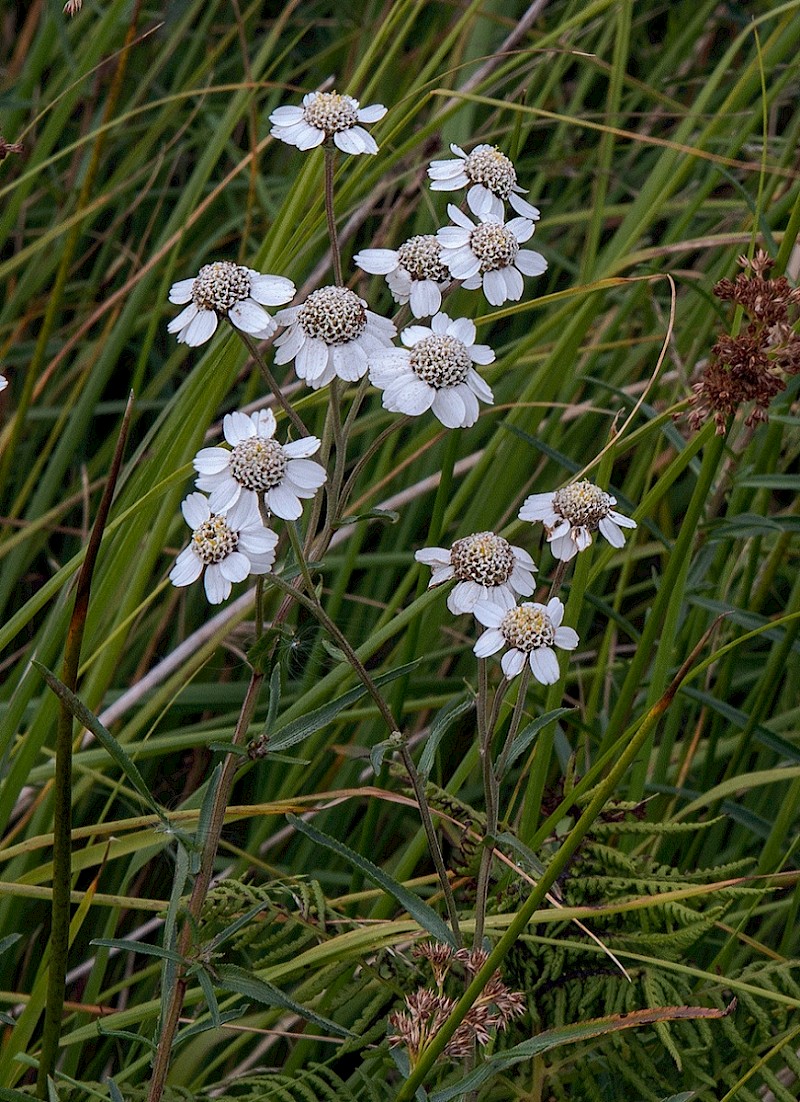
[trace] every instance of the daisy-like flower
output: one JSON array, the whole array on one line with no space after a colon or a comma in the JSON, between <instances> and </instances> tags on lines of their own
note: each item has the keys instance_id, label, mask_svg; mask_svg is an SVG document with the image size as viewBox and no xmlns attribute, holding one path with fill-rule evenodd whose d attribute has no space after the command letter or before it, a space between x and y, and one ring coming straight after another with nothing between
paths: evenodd
<instances>
[{"instance_id":1,"label":"daisy-like flower","mask_svg":"<svg viewBox=\"0 0 800 1102\"><path fill-rule=\"evenodd\" d=\"M541 683L547 685L556 683L560 675L558 662L553 646L572 651L578 646L579 638L572 628L561 626L564 610L562 602L555 596L545 605L528 601L508 610L489 602L476 602L474 614L480 623L488 629L480 636L473 649L477 657L484 658L495 653L505 646L507 650L500 661L504 675L509 679L520 673L528 660L534 677Z\"/></svg>"},{"instance_id":2,"label":"daisy-like flower","mask_svg":"<svg viewBox=\"0 0 800 1102\"><path fill-rule=\"evenodd\" d=\"M263 409L249 416L238 411L225 415L223 422L223 433L232 450L221 447L203 448L195 457L194 466L200 477L195 481L199 489L210 493L208 508L215 514L225 513L243 498L250 498L257 509L260 495L270 512L285 520L297 520L302 514L301 498L312 498L326 478L326 471L321 465L306 458L320 449L320 439L310 436L282 445L275 440L276 420L271 410Z\"/></svg>"},{"instance_id":3,"label":"daisy-like flower","mask_svg":"<svg viewBox=\"0 0 800 1102\"><path fill-rule=\"evenodd\" d=\"M474 212L488 214L497 221L503 221L504 209L503 202L507 200L517 214L534 221L540 217L540 210L520 197L527 191L518 185L516 171L510 159L495 146L484 144L478 145L468 154L457 145L451 143L450 148L456 159L448 160L433 160L428 169L432 190L453 191L469 185L468 200Z\"/></svg>"},{"instance_id":4,"label":"daisy-like flower","mask_svg":"<svg viewBox=\"0 0 800 1102\"><path fill-rule=\"evenodd\" d=\"M227 317L233 325L245 333L265 338L273 333L277 324L263 307L283 305L291 300L296 292L294 284L287 278L261 273L228 261L218 261L202 267L196 277L179 281L172 285L168 295L171 303L187 306L167 327L170 333L177 333L179 342L196 347L209 340L217 328L219 317Z\"/></svg>"},{"instance_id":5,"label":"daisy-like flower","mask_svg":"<svg viewBox=\"0 0 800 1102\"><path fill-rule=\"evenodd\" d=\"M271 135L302 150L314 148L329 139L343 152L352 154L377 153L378 147L371 135L359 124L377 122L386 115L387 108L381 104L361 108L358 99L333 92L310 92L303 97L302 106L284 106L276 108L269 117L272 124Z\"/></svg>"},{"instance_id":6,"label":"daisy-like flower","mask_svg":"<svg viewBox=\"0 0 800 1102\"><path fill-rule=\"evenodd\" d=\"M281 311L276 316L277 323L288 327L275 341L275 364L284 364L294 359L296 374L314 389L327 384L336 376L351 382L362 378L368 368L368 357L390 346L397 331L393 323L369 310L365 301L346 287L331 285L313 291L302 305Z\"/></svg>"},{"instance_id":7,"label":"daisy-like flower","mask_svg":"<svg viewBox=\"0 0 800 1102\"><path fill-rule=\"evenodd\" d=\"M589 547L592 541L592 532L598 530L614 548L621 548L626 541L621 528L637 528L636 522L615 510L616 499L587 480L580 480L552 493L536 494L527 497L519 513L520 519L534 522L543 521L554 558L568 562L579 552Z\"/></svg>"},{"instance_id":8,"label":"daisy-like flower","mask_svg":"<svg viewBox=\"0 0 800 1102\"><path fill-rule=\"evenodd\" d=\"M173 584L179 587L191 584L205 571L204 584L207 597L212 604L218 604L230 595L232 583L242 581L250 575L261 575L269 572L275 560L277 535L263 526L257 507L249 496L244 496L224 515L212 513L208 500L203 494L195 492L188 495L180 507L185 519L193 531L190 543L178 556L169 575Z\"/></svg>"},{"instance_id":9,"label":"daisy-like flower","mask_svg":"<svg viewBox=\"0 0 800 1102\"><path fill-rule=\"evenodd\" d=\"M476 331L474 323L467 319L451 320L447 314L439 313L432 318L430 326L412 325L402 331L401 339L406 348L391 347L370 356L370 381L383 391L382 402L385 409L414 416L419 415L430 409L446 428L470 427L477 420L479 412L478 399L490 404L494 401L491 389L474 369L473 364L487 365L494 361L495 355L489 346L475 344Z\"/></svg>"},{"instance_id":10,"label":"daisy-like flower","mask_svg":"<svg viewBox=\"0 0 800 1102\"><path fill-rule=\"evenodd\" d=\"M491 532L480 532L455 541L450 550L438 547L420 549L415 554L415 559L433 569L429 589L455 578L457 582L447 598L447 607L455 615L473 611L478 601L495 603L505 611L515 606L517 595L530 596L535 588L533 574L537 569L532 559L524 549L512 545L504 538Z\"/></svg>"},{"instance_id":11,"label":"daisy-like flower","mask_svg":"<svg viewBox=\"0 0 800 1102\"><path fill-rule=\"evenodd\" d=\"M441 257L454 279L462 280L465 289L476 289L482 286L487 301L497 307L507 300L518 301L523 293L523 275L541 275L548 266L543 256L537 252L520 248L521 244L529 240L534 231L534 223L528 218L516 217L506 223L485 213L478 213L478 225L451 203L447 210L455 225L441 228L436 235L442 247Z\"/></svg>"},{"instance_id":12,"label":"daisy-like flower","mask_svg":"<svg viewBox=\"0 0 800 1102\"><path fill-rule=\"evenodd\" d=\"M450 280L449 270L441 261L441 246L434 234L413 236L396 250L384 249L365 249L354 256L354 263L370 274L384 275L394 300L402 305L408 304L415 318L430 317L439 311L442 301L442 290Z\"/></svg>"}]
</instances>

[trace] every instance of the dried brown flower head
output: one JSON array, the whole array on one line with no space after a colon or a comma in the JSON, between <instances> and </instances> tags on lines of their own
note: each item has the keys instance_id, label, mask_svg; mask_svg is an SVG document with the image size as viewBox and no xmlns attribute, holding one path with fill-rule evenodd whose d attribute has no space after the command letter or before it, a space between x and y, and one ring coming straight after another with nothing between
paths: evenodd
<instances>
[{"instance_id":1,"label":"dried brown flower head","mask_svg":"<svg viewBox=\"0 0 800 1102\"><path fill-rule=\"evenodd\" d=\"M734 280L722 279L714 288L715 295L742 308L749 321L736 336L722 335L715 344L708 363L697 382L693 383L688 420L693 429L698 429L712 416L720 433L724 433L728 419L736 414L743 404L753 404L746 420L748 426L767 419L767 408L774 397L786 388L785 376L800 373L800 336L794 330L800 304L800 290L792 287L784 276L771 278L767 275L775 262L762 250L758 250L752 260L742 256L737 259L744 269Z\"/></svg>"},{"instance_id":2,"label":"dried brown flower head","mask_svg":"<svg viewBox=\"0 0 800 1102\"><path fill-rule=\"evenodd\" d=\"M415 1065L422 1051L438 1032L456 1005L456 999L444 993L444 983L456 965L459 995L463 990L464 977L458 975L462 968L468 978L473 977L487 961L489 955L481 949L462 949L455 952L442 943L426 942L416 947L412 955L430 962L438 992L422 986L405 998L405 1010L391 1013L388 1020L394 1031L389 1036L389 1044L406 1046L411 1066ZM496 970L444 1049L445 1055L455 1060L472 1053L476 1045L487 1045L494 1030L505 1030L514 1018L524 1013L526 1004L523 993L510 991Z\"/></svg>"}]
</instances>

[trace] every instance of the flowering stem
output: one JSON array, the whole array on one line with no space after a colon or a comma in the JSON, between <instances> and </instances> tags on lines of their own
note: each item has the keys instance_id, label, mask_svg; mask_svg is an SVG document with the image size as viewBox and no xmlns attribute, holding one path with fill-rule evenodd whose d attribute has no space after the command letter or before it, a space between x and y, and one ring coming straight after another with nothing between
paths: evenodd
<instances>
[{"instance_id":1,"label":"flowering stem","mask_svg":"<svg viewBox=\"0 0 800 1102\"><path fill-rule=\"evenodd\" d=\"M307 437L311 434L300 417L284 396L277 381L264 360L251 336L236 328L236 331L243 341L261 372L267 384L281 407L301 435Z\"/></svg>"},{"instance_id":2,"label":"flowering stem","mask_svg":"<svg viewBox=\"0 0 800 1102\"><path fill-rule=\"evenodd\" d=\"M455 902L421 778L415 766L409 750L388 705L358 656L337 626L328 616L317 598L313 587L307 596L279 576L273 575L271 579L276 586L310 611L337 644L374 701L383 720L390 733L401 737L399 751L416 797L421 818L444 897L455 942L459 949L463 944Z\"/></svg>"},{"instance_id":3,"label":"flowering stem","mask_svg":"<svg viewBox=\"0 0 800 1102\"><path fill-rule=\"evenodd\" d=\"M241 760L237 753L227 753L214 799L207 833L204 841L199 872L194 882L185 920L177 948L178 953L185 961L191 949L193 931L197 928L213 874L214 865L224 823L225 815L237 768ZM146 1102L160 1102L169 1068L171 1053L183 1005L187 983L185 965L179 967L161 1029ZM244 743L252 720L264 675L253 670L232 740L236 747Z\"/></svg>"},{"instance_id":4,"label":"flowering stem","mask_svg":"<svg viewBox=\"0 0 800 1102\"><path fill-rule=\"evenodd\" d=\"M511 721L504 745L496 766L495 774L498 781L502 778L505 772L508 755L519 728L521 721L531 672L528 662L522 670L518 692Z\"/></svg>"},{"instance_id":5,"label":"flowering stem","mask_svg":"<svg viewBox=\"0 0 800 1102\"><path fill-rule=\"evenodd\" d=\"M559 560L554 572L548 596L548 600L552 599L559 591L568 565L567 561Z\"/></svg>"},{"instance_id":6,"label":"flowering stem","mask_svg":"<svg viewBox=\"0 0 800 1102\"><path fill-rule=\"evenodd\" d=\"M340 286L344 285L341 257L334 212L334 173L336 152L333 144L329 142L325 147L324 153L325 157L325 207L330 240L335 283Z\"/></svg>"},{"instance_id":7,"label":"flowering stem","mask_svg":"<svg viewBox=\"0 0 800 1102\"><path fill-rule=\"evenodd\" d=\"M411 416L405 415L399 419L393 420L391 424L376 437L364 453L359 457L350 474L342 492L341 501L346 503L354 487L356 481L364 467L393 433L406 427L411 420Z\"/></svg>"},{"instance_id":8,"label":"flowering stem","mask_svg":"<svg viewBox=\"0 0 800 1102\"><path fill-rule=\"evenodd\" d=\"M37 1082L37 1097L44 1099L49 1098L48 1081L54 1073L62 1024L68 954L71 901L72 761L73 715L64 701L60 701L56 735L53 801L53 862L50 946L45 1014ZM74 692L77 685L81 651L89 605L93 573L122 463L133 407L133 396L131 392L125 411L109 474L78 578L74 605L68 628L65 647L62 680Z\"/></svg>"},{"instance_id":9,"label":"flowering stem","mask_svg":"<svg viewBox=\"0 0 800 1102\"><path fill-rule=\"evenodd\" d=\"M478 696L477 707L479 742L479 750L482 770L486 816L486 828L480 862L475 905L475 929L473 943L473 949L479 949L482 943L491 866L492 848L498 819L497 802L497 787L491 760L491 747L493 727L487 722L488 694L488 680L487 663L485 659L478 659Z\"/></svg>"}]
</instances>

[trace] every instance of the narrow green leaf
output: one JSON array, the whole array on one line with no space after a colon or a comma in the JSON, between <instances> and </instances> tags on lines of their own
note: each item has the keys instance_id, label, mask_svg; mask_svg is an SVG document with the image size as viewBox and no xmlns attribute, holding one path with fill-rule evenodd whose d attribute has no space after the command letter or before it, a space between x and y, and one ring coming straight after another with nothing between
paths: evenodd
<instances>
[{"instance_id":1,"label":"narrow green leaf","mask_svg":"<svg viewBox=\"0 0 800 1102\"><path fill-rule=\"evenodd\" d=\"M195 975L202 990L208 1010L212 1028L218 1028L221 1024L221 1020L219 1008L210 977L205 969L201 967L191 973Z\"/></svg>"},{"instance_id":2,"label":"narrow green leaf","mask_svg":"<svg viewBox=\"0 0 800 1102\"><path fill-rule=\"evenodd\" d=\"M100 1035L117 1038L129 1042L142 1044L153 1053L157 1047L155 1042L149 1038L126 1030L112 1029L105 1026L100 1018L97 1023L97 1030Z\"/></svg>"},{"instance_id":3,"label":"narrow green leaf","mask_svg":"<svg viewBox=\"0 0 800 1102\"><path fill-rule=\"evenodd\" d=\"M286 817L296 829L314 841L336 853L358 869L390 895L435 939L456 948L452 933L449 928L433 909L366 858L297 817L290 814Z\"/></svg>"},{"instance_id":4,"label":"narrow green leaf","mask_svg":"<svg viewBox=\"0 0 800 1102\"><path fill-rule=\"evenodd\" d=\"M674 1007L660 1007L573 1024L550 1030L486 1059L477 1069L454 1084L432 1094L430 1102L447 1102L477 1088L496 1075L510 1067L553 1049L619 1031L676 1019L723 1017L728 1011L711 1011L704 1008Z\"/></svg>"},{"instance_id":5,"label":"narrow green leaf","mask_svg":"<svg viewBox=\"0 0 800 1102\"><path fill-rule=\"evenodd\" d=\"M256 904L245 913L232 922L213 938L211 945L212 950L216 949L222 945L257 915L269 905L269 901L265 900Z\"/></svg>"},{"instance_id":6,"label":"narrow green leaf","mask_svg":"<svg viewBox=\"0 0 800 1102\"><path fill-rule=\"evenodd\" d=\"M474 698L470 695L454 699L438 712L433 721L419 763L419 771L423 776L427 777L434 765L436 752L443 737L461 716L465 714L475 706Z\"/></svg>"},{"instance_id":7,"label":"narrow green leaf","mask_svg":"<svg viewBox=\"0 0 800 1102\"><path fill-rule=\"evenodd\" d=\"M124 1098L120 1089L116 1083L112 1078L107 1079L111 1101L112 1102L124 1102Z\"/></svg>"},{"instance_id":8,"label":"narrow green leaf","mask_svg":"<svg viewBox=\"0 0 800 1102\"><path fill-rule=\"evenodd\" d=\"M359 685L328 704L314 710L281 728L271 736L268 748L269 752L282 750L296 744L327 725L343 710L355 703L365 695L367 691L364 686ZM407 674L418 666L421 660L417 659L413 662L405 664L385 674L373 678L375 684L379 687Z\"/></svg>"},{"instance_id":9,"label":"narrow green leaf","mask_svg":"<svg viewBox=\"0 0 800 1102\"><path fill-rule=\"evenodd\" d=\"M183 958L177 953L164 947L127 939L107 938L92 939L90 944L102 947L115 948L172 961L179 964L183 962Z\"/></svg>"},{"instance_id":10,"label":"narrow green leaf","mask_svg":"<svg viewBox=\"0 0 800 1102\"><path fill-rule=\"evenodd\" d=\"M546 713L529 724L516 736L508 752L503 773L504 776L519 756L523 754L536 736L542 730L549 724L572 712L575 709L563 708L558 708Z\"/></svg>"},{"instance_id":11,"label":"narrow green leaf","mask_svg":"<svg viewBox=\"0 0 800 1102\"><path fill-rule=\"evenodd\" d=\"M323 1016L296 1002L274 985L243 969L233 965L221 965L217 970L218 984L224 990L236 993L255 1000L267 1006L290 1010L328 1032L337 1036L350 1038L356 1036L348 1030Z\"/></svg>"},{"instance_id":12,"label":"narrow green leaf","mask_svg":"<svg viewBox=\"0 0 800 1102\"><path fill-rule=\"evenodd\" d=\"M195 837L195 851L191 856L191 874L196 875L199 870L201 853L207 837L212 816L214 804L223 769L222 761L216 765L206 786L201 805Z\"/></svg>"},{"instance_id":13,"label":"narrow green leaf","mask_svg":"<svg viewBox=\"0 0 800 1102\"><path fill-rule=\"evenodd\" d=\"M267 707L267 714L265 724L265 731L271 731L277 718L279 710L281 698L281 670L280 663L276 663L270 676L268 702Z\"/></svg>"},{"instance_id":14,"label":"narrow green leaf","mask_svg":"<svg viewBox=\"0 0 800 1102\"><path fill-rule=\"evenodd\" d=\"M202 1019L180 1032L176 1040L176 1045L184 1042L192 1037L240 1018L249 1011L249 1004L245 1003L218 1015L218 1022L216 1026L210 1019Z\"/></svg>"},{"instance_id":15,"label":"narrow green leaf","mask_svg":"<svg viewBox=\"0 0 800 1102\"><path fill-rule=\"evenodd\" d=\"M136 765L119 743L84 704L77 695L71 692L50 670L34 659L32 663L58 698L63 701L75 719L94 735L107 751L151 810L162 817L162 812L149 790Z\"/></svg>"}]
</instances>

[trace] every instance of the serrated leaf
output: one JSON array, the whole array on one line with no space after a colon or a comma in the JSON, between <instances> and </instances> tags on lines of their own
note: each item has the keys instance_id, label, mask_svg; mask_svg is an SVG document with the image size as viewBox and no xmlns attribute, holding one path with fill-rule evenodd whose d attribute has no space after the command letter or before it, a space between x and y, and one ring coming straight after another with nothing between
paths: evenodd
<instances>
[{"instance_id":1,"label":"serrated leaf","mask_svg":"<svg viewBox=\"0 0 800 1102\"><path fill-rule=\"evenodd\" d=\"M36 660L32 660L32 664L40 673L48 685L59 699L64 703L74 717L96 737L119 767L150 809L162 818L162 811L152 796L138 768L120 744L76 695L49 670Z\"/></svg>"},{"instance_id":2,"label":"serrated leaf","mask_svg":"<svg viewBox=\"0 0 800 1102\"><path fill-rule=\"evenodd\" d=\"M127 939L107 938L91 939L91 945L109 948L115 948L148 956L153 956L179 964L183 963L183 958L177 953L164 947Z\"/></svg>"},{"instance_id":3,"label":"serrated leaf","mask_svg":"<svg viewBox=\"0 0 800 1102\"><path fill-rule=\"evenodd\" d=\"M274 725L279 711L281 696L281 666L278 662L273 669L270 678L267 708L267 713L264 730L269 732Z\"/></svg>"},{"instance_id":4,"label":"serrated leaf","mask_svg":"<svg viewBox=\"0 0 800 1102\"><path fill-rule=\"evenodd\" d=\"M294 827L312 840L338 854L394 898L415 920L424 929L435 939L456 948L452 933L447 925L431 907L366 858L352 850L343 843L325 834L310 824L289 813L286 817Z\"/></svg>"},{"instance_id":5,"label":"serrated leaf","mask_svg":"<svg viewBox=\"0 0 800 1102\"><path fill-rule=\"evenodd\" d=\"M212 1027L217 1028L221 1025L221 1020L219 1008L210 977L204 968L200 967L193 971L192 975L196 976L203 993L209 1014L210 1022Z\"/></svg>"},{"instance_id":6,"label":"serrated leaf","mask_svg":"<svg viewBox=\"0 0 800 1102\"><path fill-rule=\"evenodd\" d=\"M208 749L216 752L228 754L233 754L242 758L246 758L249 756L246 747L236 744L231 741L223 741L221 742L213 742L208 744Z\"/></svg>"},{"instance_id":7,"label":"serrated leaf","mask_svg":"<svg viewBox=\"0 0 800 1102\"><path fill-rule=\"evenodd\" d=\"M337 1036L350 1038L354 1036L350 1031L327 1018L296 1002L274 985L243 969L233 965L220 965L217 970L218 985L224 990L239 994L268 1006L289 1010L329 1032Z\"/></svg>"},{"instance_id":8,"label":"serrated leaf","mask_svg":"<svg viewBox=\"0 0 800 1102\"><path fill-rule=\"evenodd\" d=\"M537 735L549 724L574 711L574 709L566 708L557 708L547 713L528 724L515 738L507 755L502 776L505 776L513 763L529 746Z\"/></svg>"},{"instance_id":9,"label":"serrated leaf","mask_svg":"<svg viewBox=\"0 0 800 1102\"><path fill-rule=\"evenodd\" d=\"M152 1052L156 1050L157 1044L149 1038L126 1030L108 1028L103 1023L102 1019L99 1019L96 1026L98 1034L131 1042L142 1044Z\"/></svg>"},{"instance_id":10,"label":"serrated leaf","mask_svg":"<svg viewBox=\"0 0 800 1102\"><path fill-rule=\"evenodd\" d=\"M218 1014L218 1021L216 1025L210 1020L201 1020L182 1030L176 1039L176 1044L180 1044L192 1037L223 1025L242 1017L249 1009L249 1004L245 1003L232 1010Z\"/></svg>"},{"instance_id":11,"label":"serrated leaf","mask_svg":"<svg viewBox=\"0 0 800 1102\"><path fill-rule=\"evenodd\" d=\"M271 736L268 747L269 752L282 750L298 743L326 726L342 711L362 698L368 692L362 684L328 704L314 710L281 728ZM422 659L417 659L385 674L373 678L374 683L379 687L407 674L418 666Z\"/></svg>"},{"instance_id":12,"label":"serrated leaf","mask_svg":"<svg viewBox=\"0 0 800 1102\"><path fill-rule=\"evenodd\" d=\"M444 736L460 717L475 707L474 698L470 695L450 702L441 709L434 718L418 766L419 771L425 778L429 775L435 761L435 757L439 744Z\"/></svg>"},{"instance_id":13,"label":"serrated leaf","mask_svg":"<svg viewBox=\"0 0 800 1102\"><path fill-rule=\"evenodd\" d=\"M725 1010L683 1006L657 1007L620 1014L569 1025L544 1032L505 1051L486 1058L481 1065L468 1075L460 1077L457 1083L431 1094L431 1102L448 1102L479 1087L488 1080L508 1068L558 1047L619 1031L664 1021L721 1018L727 1016L735 1005L735 1001Z\"/></svg>"},{"instance_id":14,"label":"serrated leaf","mask_svg":"<svg viewBox=\"0 0 800 1102\"><path fill-rule=\"evenodd\" d=\"M391 524L396 524L400 517L400 514L393 510L374 508L358 514L348 514L336 522L336 527L341 528L355 524L363 521L376 520L382 523Z\"/></svg>"}]
</instances>

